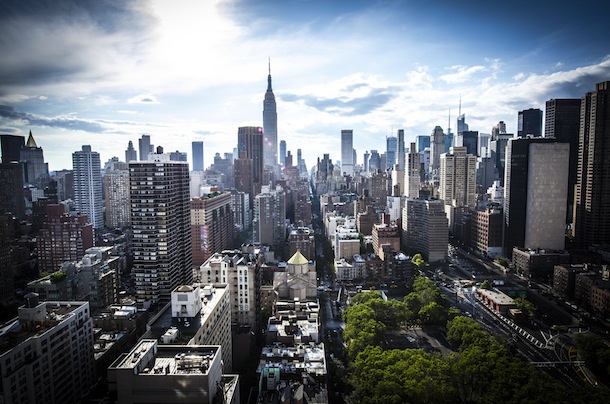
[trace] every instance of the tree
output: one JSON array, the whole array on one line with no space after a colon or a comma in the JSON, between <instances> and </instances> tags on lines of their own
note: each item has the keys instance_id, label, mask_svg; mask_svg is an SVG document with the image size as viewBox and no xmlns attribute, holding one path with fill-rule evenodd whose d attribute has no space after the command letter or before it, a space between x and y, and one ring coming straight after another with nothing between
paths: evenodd
<instances>
[{"instance_id":1,"label":"tree","mask_svg":"<svg viewBox=\"0 0 610 404\"><path fill-rule=\"evenodd\" d=\"M481 289L486 289L488 290L492 288L491 282L489 280L485 280L480 286Z\"/></svg>"},{"instance_id":2,"label":"tree","mask_svg":"<svg viewBox=\"0 0 610 404\"><path fill-rule=\"evenodd\" d=\"M509 268L510 262L506 257L500 256L496 258L496 261L501 265L506 268Z\"/></svg>"},{"instance_id":3,"label":"tree","mask_svg":"<svg viewBox=\"0 0 610 404\"><path fill-rule=\"evenodd\" d=\"M529 317L533 317L535 313L536 308L534 304L526 299L525 297L521 296L514 299L515 304L523 313Z\"/></svg>"},{"instance_id":4,"label":"tree","mask_svg":"<svg viewBox=\"0 0 610 404\"><path fill-rule=\"evenodd\" d=\"M425 261L420 253L416 253L412 258L412 260L411 262L415 265L416 265L419 270L422 271L424 267L429 266L429 264L425 262Z\"/></svg>"}]
</instances>

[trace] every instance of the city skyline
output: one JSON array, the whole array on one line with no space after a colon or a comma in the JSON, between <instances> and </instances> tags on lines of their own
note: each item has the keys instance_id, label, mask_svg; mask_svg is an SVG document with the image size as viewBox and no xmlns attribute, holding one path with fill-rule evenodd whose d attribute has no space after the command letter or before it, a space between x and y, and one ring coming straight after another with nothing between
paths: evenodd
<instances>
[{"instance_id":1,"label":"city skyline","mask_svg":"<svg viewBox=\"0 0 610 404\"><path fill-rule=\"evenodd\" d=\"M354 146L360 159L366 150L385 150L385 138L404 128L406 144L420 135L429 135L437 124L447 133L447 116L451 108L451 126L454 133L459 103L471 130L488 133L499 120L505 121L508 133L517 133L517 111L533 108L545 109L545 101L554 98L579 98L610 77L610 53L605 42L609 35L603 17L610 6L598 0L577 9L543 3L529 4L521 1L491 5L472 0L455 4L445 0L432 6L422 1L400 2L266 2L219 1L194 2L179 8L169 2L101 3L8 1L1 6L0 18L6 30L0 48L8 56L0 65L0 133L26 136L31 129L52 171L71 167L71 151L80 144L90 144L104 162L114 156L121 158L128 144L146 134L166 151L190 152L193 140L205 142L204 161L211 162L215 153L231 152L236 146L238 126L263 126L261 114L270 57L278 120L278 142L284 140L294 156L299 147L309 168L326 151L334 161L340 159L340 134L343 129L354 130Z\"/></svg>"}]
</instances>

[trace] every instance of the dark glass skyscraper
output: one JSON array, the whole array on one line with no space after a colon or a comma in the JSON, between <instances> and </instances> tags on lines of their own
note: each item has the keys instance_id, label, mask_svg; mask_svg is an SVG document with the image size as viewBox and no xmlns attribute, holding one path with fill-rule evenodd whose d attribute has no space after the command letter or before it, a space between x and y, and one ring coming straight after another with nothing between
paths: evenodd
<instances>
[{"instance_id":1,"label":"dark glass skyscraper","mask_svg":"<svg viewBox=\"0 0 610 404\"><path fill-rule=\"evenodd\" d=\"M518 137L524 137L530 135L534 137L542 137L542 119L543 115L541 110L537 109L529 108L531 109L520 111L518 113Z\"/></svg>"},{"instance_id":2,"label":"dark glass skyscraper","mask_svg":"<svg viewBox=\"0 0 610 404\"><path fill-rule=\"evenodd\" d=\"M18 136L12 135L4 134L0 136L0 141L2 157L2 163L7 164L13 162L18 162L20 158L20 152L21 148L25 145L25 138L22 136Z\"/></svg>"},{"instance_id":3,"label":"dark glass skyscraper","mask_svg":"<svg viewBox=\"0 0 610 404\"><path fill-rule=\"evenodd\" d=\"M577 181L575 191L575 204L574 235L577 243L582 246L588 246L592 244L599 244L606 245L610 244L610 127L608 123L610 119L610 81L598 83L594 92L586 94L581 100Z\"/></svg>"},{"instance_id":4,"label":"dark glass skyscraper","mask_svg":"<svg viewBox=\"0 0 610 404\"><path fill-rule=\"evenodd\" d=\"M202 141L196 141L192 143L192 164L193 162L192 171L204 171L204 146Z\"/></svg>"},{"instance_id":5,"label":"dark glass skyscraper","mask_svg":"<svg viewBox=\"0 0 610 404\"><path fill-rule=\"evenodd\" d=\"M265 94L263 112L263 124L264 146L264 166L275 166L278 162L277 120L277 114L275 97L272 88L272 82L269 64L268 86Z\"/></svg>"}]
</instances>

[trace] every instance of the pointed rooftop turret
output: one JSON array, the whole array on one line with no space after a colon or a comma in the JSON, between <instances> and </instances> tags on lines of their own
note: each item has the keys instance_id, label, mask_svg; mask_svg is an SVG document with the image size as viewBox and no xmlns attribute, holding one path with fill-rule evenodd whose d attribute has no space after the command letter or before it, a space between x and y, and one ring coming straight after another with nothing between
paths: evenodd
<instances>
[{"instance_id":1,"label":"pointed rooftop turret","mask_svg":"<svg viewBox=\"0 0 610 404\"><path fill-rule=\"evenodd\" d=\"M38 147L36 143L32 134L32 132L30 129L28 139L26 145L27 147L32 148L36 148Z\"/></svg>"},{"instance_id":2,"label":"pointed rooftop turret","mask_svg":"<svg viewBox=\"0 0 610 404\"><path fill-rule=\"evenodd\" d=\"M298 249L290 259L289 259L287 263L291 265L303 265L308 264L308 260L302 254Z\"/></svg>"}]
</instances>

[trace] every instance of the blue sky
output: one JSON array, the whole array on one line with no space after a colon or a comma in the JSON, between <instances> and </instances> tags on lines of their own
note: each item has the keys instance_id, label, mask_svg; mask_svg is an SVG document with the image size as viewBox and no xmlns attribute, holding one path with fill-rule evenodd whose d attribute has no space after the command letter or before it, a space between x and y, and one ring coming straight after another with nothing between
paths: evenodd
<instances>
[{"instance_id":1,"label":"blue sky","mask_svg":"<svg viewBox=\"0 0 610 404\"><path fill-rule=\"evenodd\" d=\"M269 57L278 112L278 138L286 141L294 156L300 147L309 167L325 152L339 159L341 129L352 129L359 163L365 150L385 150L385 137L404 128L407 144L418 135L429 135L436 124L446 129L450 108L454 128L460 96L470 129L488 133L498 121L505 120L508 131L516 132L517 110L543 107L546 99L579 97L594 89L595 83L610 79L610 25L605 21L610 3L601 0L573 2L448 0L361 1L287 0L123 1L117 0L75 1L4 1L0 7L0 55L0 133L27 135L31 129L52 170L71 168L71 153L88 144L101 153L102 162L114 156L122 159L129 139L135 143L142 133L150 133L153 144L190 153L192 141L204 141L206 167L215 154L233 151L238 126L262 125L262 109Z\"/></svg>"}]
</instances>

